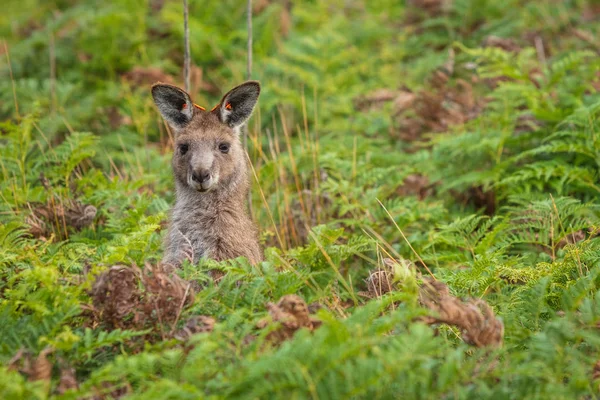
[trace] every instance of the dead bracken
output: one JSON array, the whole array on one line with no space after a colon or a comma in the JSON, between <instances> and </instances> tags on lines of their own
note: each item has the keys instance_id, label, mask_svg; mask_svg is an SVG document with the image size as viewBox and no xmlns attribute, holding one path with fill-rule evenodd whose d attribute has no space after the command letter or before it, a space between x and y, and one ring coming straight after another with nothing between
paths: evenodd
<instances>
[{"instance_id":1,"label":"dead bracken","mask_svg":"<svg viewBox=\"0 0 600 400\"><path fill-rule=\"evenodd\" d=\"M213 317L200 315L201 316L193 316L187 320L186 324L182 328L175 332L174 337L177 339L184 341L188 339L193 335L199 333L205 333L212 332L214 328L216 322Z\"/></svg>"},{"instance_id":2,"label":"dead bracken","mask_svg":"<svg viewBox=\"0 0 600 400\"><path fill-rule=\"evenodd\" d=\"M443 283L426 277L419 291L419 302L425 307L435 312L439 315L423 317L423 321L429 324L443 323L455 326L461 331L463 340L467 343L479 347L487 346L498 347L502 345L504 329L502 322L496 318L492 309L484 300L479 299L469 300L465 302L451 295L447 286Z\"/></svg>"},{"instance_id":3,"label":"dead bracken","mask_svg":"<svg viewBox=\"0 0 600 400\"><path fill-rule=\"evenodd\" d=\"M53 364L46 358L55 350L49 347L48 347L43 350L35 358L29 351L22 349L18 351L8 363L8 369L18 371L26 376L29 381L43 381L49 385L51 377Z\"/></svg>"},{"instance_id":4,"label":"dead bracken","mask_svg":"<svg viewBox=\"0 0 600 400\"><path fill-rule=\"evenodd\" d=\"M99 276L93 286L91 295L93 300L92 312L95 323L104 324L116 329L140 329L153 328L165 324L175 325L178 321L182 309L193 303L194 293L191 284L174 274L170 274L161 266L148 265L142 270L136 266L115 265ZM162 327L157 330L163 332Z\"/></svg>"},{"instance_id":5,"label":"dead bracken","mask_svg":"<svg viewBox=\"0 0 600 400\"><path fill-rule=\"evenodd\" d=\"M367 292L358 292L358 295L369 299L378 298L394 290L395 272L414 270L415 267L413 263L408 260L395 260L388 258L384 258L381 266L377 269L370 272L365 282L367 286Z\"/></svg>"},{"instance_id":6,"label":"dead bracken","mask_svg":"<svg viewBox=\"0 0 600 400\"><path fill-rule=\"evenodd\" d=\"M66 238L69 230L78 231L92 224L97 213L96 207L73 200L63 200L59 202L52 199L45 204L37 205L31 208L31 213L26 219L26 223L30 226L29 231L32 236L41 239L47 239L53 235L58 240Z\"/></svg>"},{"instance_id":7,"label":"dead bracken","mask_svg":"<svg viewBox=\"0 0 600 400\"><path fill-rule=\"evenodd\" d=\"M280 326L267 335L267 340L275 344L279 344L292 338L296 331L302 328L306 328L313 331L321 325L321 321L317 320L310 316L306 302L300 296L291 294L283 296L276 304L268 302L267 307L270 317L262 320L258 323L258 328L263 329L277 322Z\"/></svg>"},{"instance_id":8,"label":"dead bracken","mask_svg":"<svg viewBox=\"0 0 600 400\"><path fill-rule=\"evenodd\" d=\"M600 390L600 383L599 385L600 377L600 360L594 364L592 372L592 381L594 381L595 382L597 386L596 385L597 390Z\"/></svg>"},{"instance_id":9,"label":"dead bracken","mask_svg":"<svg viewBox=\"0 0 600 400\"><path fill-rule=\"evenodd\" d=\"M419 174L413 174L406 176L401 186L397 188L396 193L400 196L407 196L411 195L416 196L421 200L432 195L435 191L434 184L431 184L426 176Z\"/></svg>"},{"instance_id":10,"label":"dead bracken","mask_svg":"<svg viewBox=\"0 0 600 400\"><path fill-rule=\"evenodd\" d=\"M36 357L29 351L21 348L12 358L8 363L8 370L17 371L27 377L28 381L42 381L48 391L50 387L53 369L56 364L47 358L56 351L51 347L45 347ZM59 358L57 364L60 371L60 380L56 390L59 394L63 394L67 391L78 387L78 383L75 374L75 369L67 364L63 359Z\"/></svg>"},{"instance_id":11,"label":"dead bracken","mask_svg":"<svg viewBox=\"0 0 600 400\"><path fill-rule=\"evenodd\" d=\"M422 135L431 132L446 132L450 126L463 124L477 116L482 109L483 103L474 96L472 84L465 80L459 78L454 86L447 85L447 76L440 70L432 76L432 83L436 91L422 90L416 93L414 99L410 104L413 112L407 113L407 109L396 109L394 117L396 121L399 139L409 142L422 140Z\"/></svg>"},{"instance_id":12,"label":"dead bracken","mask_svg":"<svg viewBox=\"0 0 600 400\"><path fill-rule=\"evenodd\" d=\"M384 294L393 291L392 282L394 277L392 271L387 269L378 269L378 270L371 272L369 276L366 280L368 292L366 297L375 298L380 297Z\"/></svg>"},{"instance_id":13,"label":"dead bracken","mask_svg":"<svg viewBox=\"0 0 600 400\"><path fill-rule=\"evenodd\" d=\"M364 96L357 97L353 101L355 109L362 111L367 111L378 107L387 102L394 100L401 93L391 89L382 88L375 91Z\"/></svg>"},{"instance_id":14,"label":"dead bracken","mask_svg":"<svg viewBox=\"0 0 600 400\"><path fill-rule=\"evenodd\" d=\"M448 288L445 284L430 277L425 277L422 284L419 288L419 303L435 314L418 319L430 325L442 323L455 326L461 331L463 340L467 343L479 347L491 346L497 347L502 345L504 329L502 322L496 318L492 309L484 300L479 299L463 301L451 295ZM411 263L406 260L397 261L385 258L383 267L371 272L366 281L368 292L358 292L362 297L371 298L377 298L396 289L393 283L395 278L393 264L403 265L412 270Z\"/></svg>"},{"instance_id":15,"label":"dead bracken","mask_svg":"<svg viewBox=\"0 0 600 400\"><path fill-rule=\"evenodd\" d=\"M175 79L160 68L154 67L149 67L135 66L129 71L122 75L122 79L134 87L143 86L149 86L158 81L173 84L175 83Z\"/></svg>"},{"instance_id":16,"label":"dead bracken","mask_svg":"<svg viewBox=\"0 0 600 400\"><path fill-rule=\"evenodd\" d=\"M475 96L472 79L455 79L451 82L455 66L455 53L450 49L447 62L432 73L429 79L429 88L414 92L406 88L396 90L385 88L379 89L364 96L358 97L353 100L355 109L363 112L380 108L386 103L392 103L392 109L391 114L396 126L392 134L407 142L424 141L424 134L435 132L447 132L450 126L463 124L477 116L486 104L483 98ZM492 44L497 44L498 40L492 40Z\"/></svg>"},{"instance_id":17,"label":"dead bracken","mask_svg":"<svg viewBox=\"0 0 600 400\"><path fill-rule=\"evenodd\" d=\"M484 39L482 45L485 47L490 47L499 48L506 51L510 52L517 53L521 51L521 47L516 43L514 39L508 38L504 38L496 36L489 36Z\"/></svg>"},{"instance_id":18,"label":"dead bracken","mask_svg":"<svg viewBox=\"0 0 600 400\"><path fill-rule=\"evenodd\" d=\"M69 390L77 389L79 385L76 378L76 372L74 367L63 364L60 369L60 377L59 384L57 390L59 394L63 394Z\"/></svg>"},{"instance_id":19,"label":"dead bracken","mask_svg":"<svg viewBox=\"0 0 600 400\"><path fill-rule=\"evenodd\" d=\"M441 15L448 10L452 4L452 0L409 0L408 4L413 7L419 9L423 11L432 17Z\"/></svg>"}]
</instances>

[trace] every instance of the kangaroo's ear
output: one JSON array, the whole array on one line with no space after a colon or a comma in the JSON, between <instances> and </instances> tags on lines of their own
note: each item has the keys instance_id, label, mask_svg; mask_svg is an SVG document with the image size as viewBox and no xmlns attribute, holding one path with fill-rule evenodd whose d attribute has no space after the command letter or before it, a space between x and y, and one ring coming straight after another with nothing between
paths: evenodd
<instances>
[{"instance_id":1,"label":"kangaroo's ear","mask_svg":"<svg viewBox=\"0 0 600 400\"><path fill-rule=\"evenodd\" d=\"M226 124L233 128L240 127L251 115L257 102L260 92L260 84L256 81L247 81L228 92L214 110L217 114L221 122Z\"/></svg>"},{"instance_id":2,"label":"kangaroo's ear","mask_svg":"<svg viewBox=\"0 0 600 400\"><path fill-rule=\"evenodd\" d=\"M158 83L153 85L151 90L154 101L164 119L174 128L183 128L190 122L193 116L193 104L188 94L181 89L175 86L167 84Z\"/></svg>"}]
</instances>

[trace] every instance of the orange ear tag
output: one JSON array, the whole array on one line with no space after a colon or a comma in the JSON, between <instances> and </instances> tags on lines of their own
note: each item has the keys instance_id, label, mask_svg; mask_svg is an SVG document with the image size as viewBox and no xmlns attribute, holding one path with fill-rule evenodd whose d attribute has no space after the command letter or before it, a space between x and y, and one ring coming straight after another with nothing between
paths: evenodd
<instances>
[{"instance_id":1,"label":"orange ear tag","mask_svg":"<svg viewBox=\"0 0 600 400\"><path fill-rule=\"evenodd\" d=\"M193 106L201 110L205 111L205 108L198 105L194 103L193 105L195 105Z\"/></svg>"},{"instance_id":2,"label":"orange ear tag","mask_svg":"<svg viewBox=\"0 0 600 400\"><path fill-rule=\"evenodd\" d=\"M232 108L231 103L226 103L225 108L229 110L233 109ZM215 105L211 110L211 112L216 110L221 104L220 102L219 104Z\"/></svg>"}]
</instances>

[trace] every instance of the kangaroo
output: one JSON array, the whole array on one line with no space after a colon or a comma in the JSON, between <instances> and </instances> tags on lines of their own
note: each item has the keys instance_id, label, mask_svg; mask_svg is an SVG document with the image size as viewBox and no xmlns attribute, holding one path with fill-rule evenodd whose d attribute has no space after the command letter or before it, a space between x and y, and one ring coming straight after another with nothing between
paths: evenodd
<instances>
[{"instance_id":1,"label":"kangaroo","mask_svg":"<svg viewBox=\"0 0 600 400\"><path fill-rule=\"evenodd\" d=\"M178 267L185 258L195 263L203 257L219 261L244 256L254 265L264 259L258 241L258 231L246 211L246 201L249 189L249 180L246 156L240 140L240 127L252 114L260 93L260 84L255 81L247 81L225 94L220 103L209 112L194 104L187 92L175 86L159 83L153 85L151 92L158 110L174 132L174 150L172 162L176 191L176 201L172 211L169 229L165 242L164 264Z\"/></svg>"}]
</instances>

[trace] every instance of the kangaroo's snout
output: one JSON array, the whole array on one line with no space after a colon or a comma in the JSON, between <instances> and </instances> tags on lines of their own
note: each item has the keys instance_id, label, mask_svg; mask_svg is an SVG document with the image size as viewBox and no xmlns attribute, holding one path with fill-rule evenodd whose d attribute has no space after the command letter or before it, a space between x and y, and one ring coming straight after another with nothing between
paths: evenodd
<instances>
[{"instance_id":1,"label":"kangaroo's snout","mask_svg":"<svg viewBox=\"0 0 600 400\"><path fill-rule=\"evenodd\" d=\"M210 171L208 170L199 170L201 171L193 172L192 175L192 180L196 182L201 184L206 182L211 179Z\"/></svg>"},{"instance_id":2,"label":"kangaroo's snout","mask_svg":"<svg viewBox=\"0 0 600 400\"><path fill-rule=\"evenodd\" d=\"M188 184L197 191L204 192L209 190L217 184L218 178L218 174L213 174L210 169L202 168L198 168L191 171L190 172L188 180Z\"/></svg>"},{"instance_id":3,"label":"kangaroo's snout","mask_svg":"<svg viewBox=\"0 0 600 400\"><path fill-rule=\"evenodd\" d=\"M188 185L194 189L201 192L207 191L217 184L219 173L218 168L215 164L215 158L210 149L202 146L198 146L192 150L192 156L190 160L188 172Z\"/></svg>"}]
</instances>

